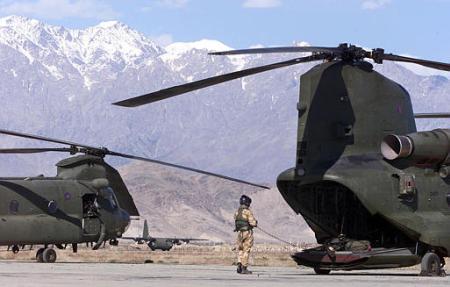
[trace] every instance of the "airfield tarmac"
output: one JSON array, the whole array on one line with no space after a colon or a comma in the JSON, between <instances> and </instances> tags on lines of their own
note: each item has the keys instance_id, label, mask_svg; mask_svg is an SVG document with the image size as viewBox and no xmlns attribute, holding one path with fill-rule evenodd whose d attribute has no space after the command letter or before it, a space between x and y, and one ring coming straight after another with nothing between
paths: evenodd
<instances>
[{"instance_id":1,"label":"airfield tarmac","mask_svg":"<svg viewBox=\"0 0 450 287\"><path fill-rule=\"evenodd\" d=\"M291 267L253 267L254 275L236 275L234 266L198 265L135 264L97 263L63 263L47 264L7 261L0 261L0 286L103 286L107 287L140 286L265 286L347 286L351 285L358 286L442 286L450 284L450 277L417 277L417 270L405 269L395 269L372 271L336 272L329 275L315 275L311 269Z\"/></svg>"}]
</instances>

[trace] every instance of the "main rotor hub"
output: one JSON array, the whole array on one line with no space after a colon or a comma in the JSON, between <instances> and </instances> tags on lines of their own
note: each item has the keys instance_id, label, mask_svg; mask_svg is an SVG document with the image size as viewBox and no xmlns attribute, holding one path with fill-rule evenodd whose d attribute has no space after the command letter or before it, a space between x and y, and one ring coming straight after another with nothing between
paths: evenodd
<instances>
[{"instance_id":1,"label":"main rotor hub","mask_svg":"<svg viewBox=\"0 0 450 287\"><path fill-rule=\"evenodd\" d=\"M362 60L370 55L370 52L368 52L362 48L354 45L350 45L346 43L343 43L338 46L339 51L340 49L340 54L336 55L336 58L341 59L342 61L349 62L363 61Z\"/></svg>"}]
</instances>

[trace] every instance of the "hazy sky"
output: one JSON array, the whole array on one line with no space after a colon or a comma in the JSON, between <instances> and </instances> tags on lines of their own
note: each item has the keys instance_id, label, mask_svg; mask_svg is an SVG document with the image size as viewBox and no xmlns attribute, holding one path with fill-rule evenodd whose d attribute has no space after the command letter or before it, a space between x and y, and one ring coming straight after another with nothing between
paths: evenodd
<instances>
[{"instance_id":1,"label":"hazy sky","mask_svg":"<svg viewBox=\"0 0 450 287\"><path fill-rule=\"evenodd\" d=\"M295 41L305 41L313 45L335 46L342 42L349 42L372 48L383 47L389 52L406 54L450 62L450 0L263 0L113 0L109 1L77 0L0 0L0 15L22 15L41 20L51 24L61 25L71 28L83 28L107 20L118 20L156 39L161 43L198 40L204 38L217 39L234 48L245 48L253 45L262 44L266 46L277 45L290 45Z\"/></svg>"}]
</instances>

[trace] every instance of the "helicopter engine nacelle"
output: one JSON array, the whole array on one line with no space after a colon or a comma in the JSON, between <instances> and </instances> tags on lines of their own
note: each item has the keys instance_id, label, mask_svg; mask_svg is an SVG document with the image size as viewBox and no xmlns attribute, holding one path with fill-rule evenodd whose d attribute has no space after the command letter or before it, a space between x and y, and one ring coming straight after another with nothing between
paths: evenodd
<instances>
[{"instance_id":1,"label":"helicopter engine nacelle","mask_svg":"<svg viewBox=\"0 0 450 287\"><path fill-rule=\"evenodd\" d=\"M411 160L413 164L423 166L428 166L450 164L450 129L436 129L431 131L418 132L405 135L399 135L391 134L384 137L381 147L381 152L384 157L389 160L393 160L403 158Z\"/></svg>"}]
</instances>

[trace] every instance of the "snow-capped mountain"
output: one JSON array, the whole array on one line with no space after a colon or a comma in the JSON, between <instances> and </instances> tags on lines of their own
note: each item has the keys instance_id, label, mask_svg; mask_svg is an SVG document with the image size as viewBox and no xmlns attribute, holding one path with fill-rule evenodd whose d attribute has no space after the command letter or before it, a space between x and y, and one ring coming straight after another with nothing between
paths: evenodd
<instances>
[{"instance_id":1,"label":"snow-capped mountain","mask_svg":"<svg viewBox=\"0 0 450 287\"><path fill-rule=\"evenodd\" d=\"M127 66L141 66L146 59L153 58L163 53L163 49L159 47L139 33L116 21L103 22L96 26L83 30L68 30L63 27L46 25L39 21L17 16L9 16L0 20L0 43L17 51L23 56L27 58L30 64L36 61L44 66L49 74L56 80L63 79L68 72L78 72L85 80L84 84L89 88L91 81L89 74L93 71L97 72L108 68L112 62L116 63L113 72L118 72Z\"/></svg>"},{"instance_id":2,"label":"snow-capped mountain","mask_svg":"<svg viewBox=\"0 0 450 287\"><path fill-rule=\"evenodd\" d=\"M273 71L233 81L148 106L132 109L111 106L112 102L173 85L254 66L289 59L293 55L236 56L232 57L208 56L207 51L228 50L228 46L216 40L202 40L190 43L175 43L165 47L160 47L140 33L121 23L112 20L83 30L72 30L17 16L0 18L0 94L3 104L0 109L0 127L108 147L113 150L132 153L222 173L246 179L273 183L278 173L294 164L299 76L311 67L313 63ZM449 80L441 76L423 77L395 63L388 63L376 68L403 85L411 92L417 111L449 111L450 107L446 98L450 89ZM35 174L41 171L52 173L54 161L62 155L2 156L4 164L0 169L4 175ZM33 142L1 136L0 146L35 145ZM429 127L429 120L419 123L423 127Z\"/></svg>"},{"instance_id":3,"label":"snow-capped mountain","mask_svg":"<svg viewBox=\"0 0 450 287\"><path fill-rule=\"evenodd\" d=\"M72 30L17 16L0 18L0 94L0 128L64 139L94 146L105 146L112 150L140 155L220 173L252 181L261 181L272 184L280 172L294 165L296 135L299 76L312 67L314 63L299 65L236 80L161 102L133 109L111 106L112 102L178 84L241 69L288 59L293 55L260 55L225 57L207 55L208 51L227 50L231 48L216 40L204 40L188 43L174 43L166 47L160 47L140 33L118 22L107 22L82 30ZM142 163L129 163L108 157L108 163L123 165L120 169L143 215L152 221L152 229L161 235L188 235L230 240L231 218L238 197L244 192L249 192L248 187L238 185L179 171L173 173L167 168L162 169ZM402 66L391 62L375 67L389 77L405 86L411 94L416 112L450 111L450 84L447 78L440 76L421 76ZM256 214L266 226L274 226L276 234L289 234L289 240L307 240L312 238L301 218L295 216L276 190L254 194ZM26 176L40 174L53 175L56 161L69 155L63 154L37 154L24 156L14 155L1 155L0 175ZM49 144L0 135L0 147L45 146ZM423 120L418 122L419 128L449 127L448 121L431 121ZM302 41L297 45L308 45Z\"/></svg>"}]
</instances>

